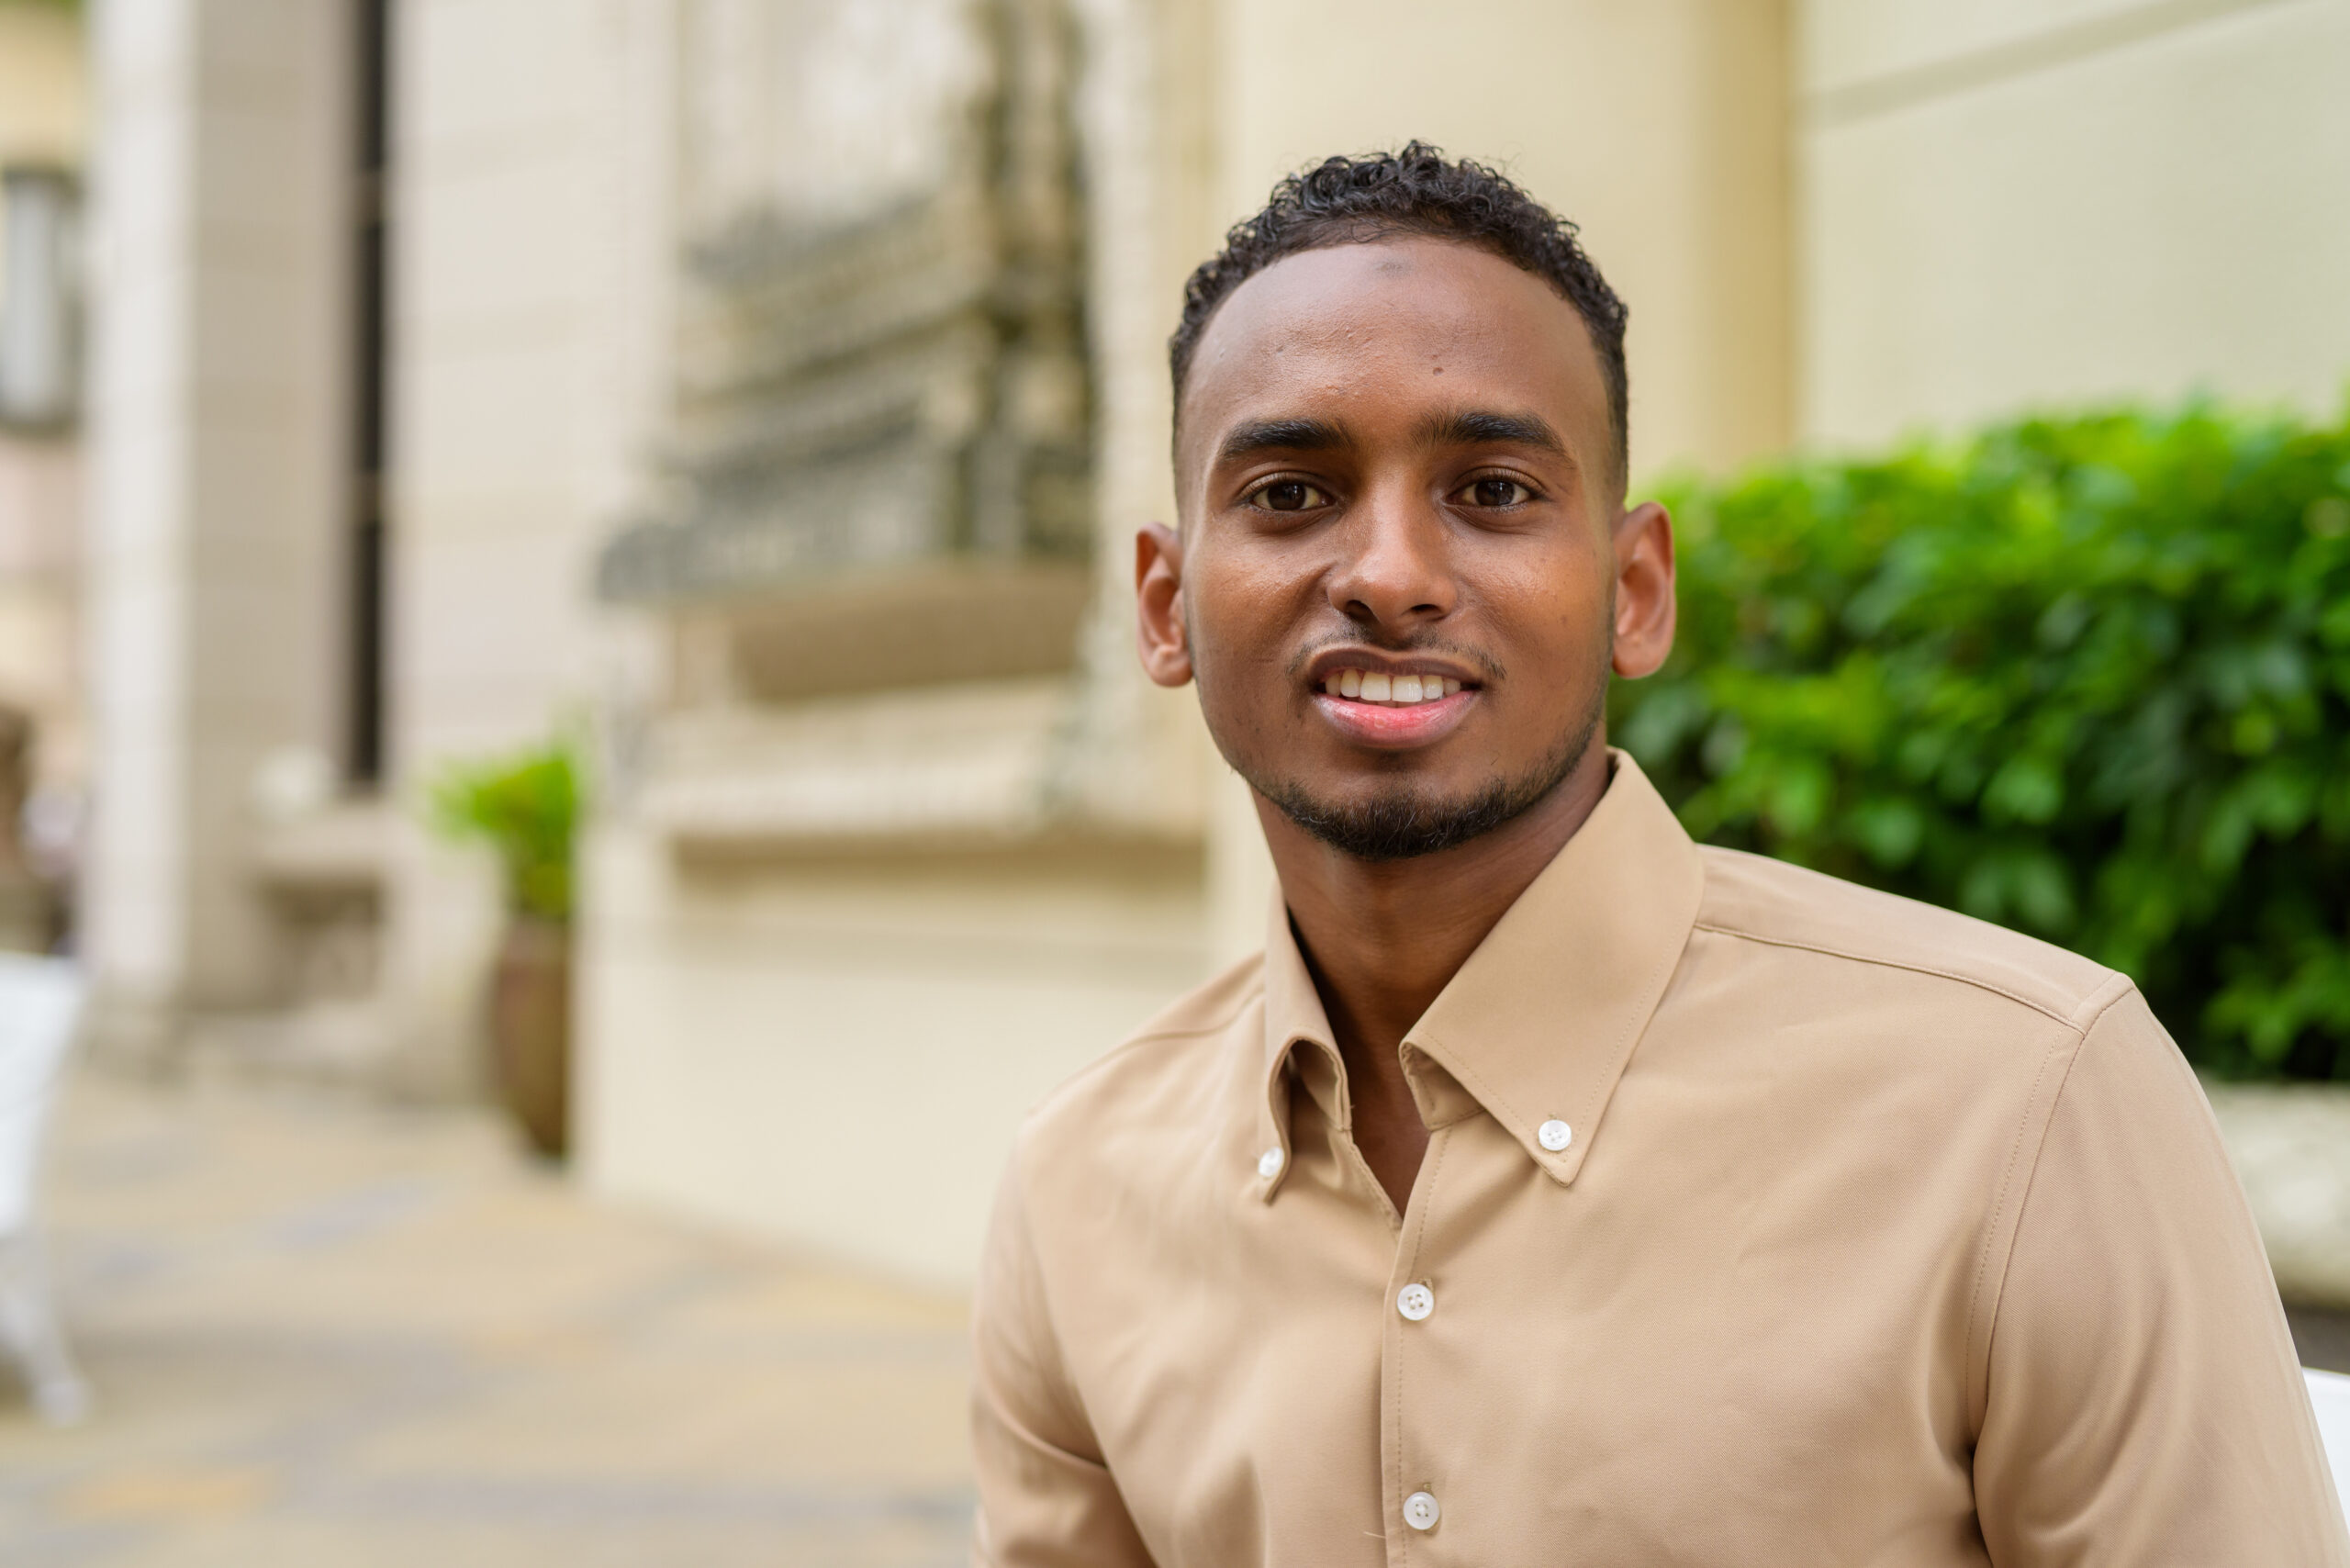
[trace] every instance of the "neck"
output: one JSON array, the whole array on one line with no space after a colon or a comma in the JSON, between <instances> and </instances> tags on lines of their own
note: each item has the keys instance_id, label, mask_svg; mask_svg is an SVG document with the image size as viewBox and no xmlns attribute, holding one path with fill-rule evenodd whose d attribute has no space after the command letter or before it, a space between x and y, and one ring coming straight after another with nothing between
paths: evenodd
<instances>
[{"instance_id":1,"label":"neck","mask_svg":"<svg viewBox=\"0 0 2350 1568\"><path fill-rule=\"evenodd\" d=\"M1260 797L1257 806L1295 932L1348 1067L1350 1087L1359 1107L1408 1096L1397 1053L1402 1040L1477 946L1588 817L1606 789L1608 767L1604 737L1596 737L1580 762L1543 801L1495 830L1447 851L1402 860L1371 862L1339 852L1310 835Z\"/></svg>"}]
</instances>

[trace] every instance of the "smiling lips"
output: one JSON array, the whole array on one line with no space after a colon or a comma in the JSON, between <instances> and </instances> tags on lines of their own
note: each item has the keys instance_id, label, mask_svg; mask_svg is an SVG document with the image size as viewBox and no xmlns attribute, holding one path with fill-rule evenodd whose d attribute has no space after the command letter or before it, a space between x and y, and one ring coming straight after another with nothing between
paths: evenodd
<instances>
[{"instance_id":1,"label":"smiling lips","mask_svg":"<svg viewBox=\"0 0 2350 1568\"><path fill-rule=\"evenodd\" d=\"M1403 674L1341 667L1324 676L1313 700L1326 720L1352 743L1380 750L1413 749L1434 743L1452 732L1482 693L1454 678L1435 674Z\"/></svg>"},{"instance_id":2,"label":"smiling lips","mask_svg":"<svg viewBox=\"0 0 2350 1568\"><path fill-rule=\"evenodd\" d=\"M1463 688L1460 680L1432 675L1404 674L1392 677L1386 673L1352 669L1333 671L1324 678L1323 689L1327 695L1363 702L1405 706L1432 701L1458 693Z\"/></svg>"}]
</instances>

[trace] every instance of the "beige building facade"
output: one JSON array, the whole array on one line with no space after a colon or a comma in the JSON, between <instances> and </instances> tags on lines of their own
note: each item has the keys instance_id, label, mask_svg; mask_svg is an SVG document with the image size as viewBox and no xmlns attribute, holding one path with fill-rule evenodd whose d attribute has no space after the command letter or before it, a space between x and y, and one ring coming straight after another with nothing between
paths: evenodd
<instances>
[{"instance_id":1,"label":"beige building facade","mask_svg":"<svg viewBox=\"0 0 2350 1568\"><path fill-rule=\"evenodd\" d=\"M2350 392L2350 231L2330 194L2350 189L2350 95L2340 90L2350 54L2350 7L2331 0L1987 0L1940 6L1904 0L1817 0L1804 17L1796 140L1800 177L1800 433L1833 444L1880 442L1913 429L1946 429L2036 406L2211 394L2333 414Z\"/></svg>"},{"instance_id":2,"label":"beige building facade","mask_svg":"<svg viewBox=\"0 0 2350 1568\"><path fill-rule=\"evenodd\" d=\"M2349 0L1465 0L1443 12L1367 0L393 0L387 11L286 0L96 0L96 326L89 405L91 769L99 788L86 944L121 1048L274 1056L423 1092L475 1082L481 987L499 914L487 870L419 829L415 791L442 764L578 724L594 734L599 777L578 926L579 1172L599 1191L757 1229L917 1279L962 1280L1013 1125L1035 1097L1257 937L1269 879L1249 807L1181 695L1149 689L1134 666L1125 606L1133 528L1170 512L1164 348L1185 274L1282 172L1320 154L1422 139L1504 164L1569 215L1630 304L1635 468L1727 468L1800 442L1865 444L2048 401L2215 391L2330 408L2350 363L2350 212L2320 194L2350 188ZM372 245L388 258L388 312L373 351L360 331ZM380 78L386 157L354 152ZM374 396L385 397L385 462L364 461Z\"/></svg>"}]
</instances>

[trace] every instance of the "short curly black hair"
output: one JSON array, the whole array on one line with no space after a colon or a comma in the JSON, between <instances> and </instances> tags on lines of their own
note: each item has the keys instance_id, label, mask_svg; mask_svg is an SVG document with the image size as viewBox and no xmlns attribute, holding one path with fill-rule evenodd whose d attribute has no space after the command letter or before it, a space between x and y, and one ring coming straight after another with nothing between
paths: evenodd
<instances>
[{"instance_id":1,"label":"short curly black hair","mask_svg":"<svg viewBox=\"0 0 2350 1568\"><path fill-rule=\"evenodd\" d=\"M1439 150L1415 139L1397 151L1334 157L1277 183L1265 207L1229 230L1222 250L1196 269L1186 283L1181 319L1168 345L1177 407L1199 342L1215 310L1241 284L1280 260L1307 251L1405 235L1434 237L1481 247L1548 283L1580 314L1596 352L1605 382L1615 443L1615 479L1621 485L1628 465L1628 381L1624 347L1628 309L1581 247L1576 225L1557 216L1501 173L1474 162L1448 160Z\"/></svg>"}]
</instances>

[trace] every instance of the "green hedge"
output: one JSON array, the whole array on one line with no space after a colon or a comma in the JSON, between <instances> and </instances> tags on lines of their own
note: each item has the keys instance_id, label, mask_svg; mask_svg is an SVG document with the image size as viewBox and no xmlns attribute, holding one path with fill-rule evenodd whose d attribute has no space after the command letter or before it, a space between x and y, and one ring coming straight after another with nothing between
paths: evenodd
<instances>
[{"instance_id":1,"label":"green hedge","mask_svg":"<svg viewBox=\"0 0 2350 1568\"><path fill-rule=\"evenodd\" d=\"M2222 1074L2350 1078L2350 420L2323 427L2196 406L2176 413L2113 412L2013 423L1954 447L1918 447L1875 462L1788 461L1727 485L1669 487L1680 543L1680 635L1673 661L1655 678L1616 685L1610 723L1701 839L1768 853L2030 931L2132 973L2196 1063Z\"/></svg>"}]
</instances>

